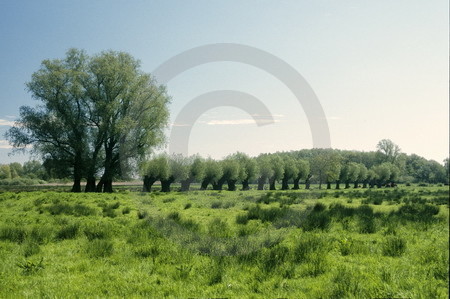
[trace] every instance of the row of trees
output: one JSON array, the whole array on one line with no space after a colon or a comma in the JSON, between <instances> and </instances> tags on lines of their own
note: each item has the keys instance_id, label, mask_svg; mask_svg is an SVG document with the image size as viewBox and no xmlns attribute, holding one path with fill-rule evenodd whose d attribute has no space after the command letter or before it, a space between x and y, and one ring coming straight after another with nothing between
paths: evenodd
<instances>
[{"instance_id":1,"label":"row of trees","mask_svg":"<svg viewBox=\"0 0 450 299\"><path fill-rule=\"evenodd\" d=\"M300 183L305 183L305 188L309 189L311 183L318 183L320 189L324 183L330 189L333 183L335 189L347 188L392 186L399 182L449 183L449 167L447 158L444 166L435 161L425 159L416 155L408 155L401 153L399 147L389 140L381 140L377 146L377 151L370 152L345 151L329 149L316 149L285 152L270 154L262 154L255 158L250 157L243 153L236 153L228 156L222 160L205 159L199 156L184 157L180 155L169 156L165 154L160 155L142 164L141 169L144 180L144 191L149 192L156 181L161 181L161 191L168 192L172 183L177 182L181 183L181 191L189 190L191 182L197 182L201 184L201 189L206 189L211 185L214 190L221 190L226 183L229 191L237 190L237 183L242 184L242 190L249 190L249 183L257 183L257 190L263 190L267 183L270 190L275 190L277 183L281 183L281 190L288 190L293 183L293 189L300 189Z\"/></svg>"},{"instance_id":2,"label":"row of trees","mask_svg":"<svg viewBox=\"0 0 450 299\"><path fill-rule=\"evenodd\" d=\"M85 192L112 192L112 182L115 177L124 177L133 171L134 166L151 152L152 148L162 143L164 138L163 129L167 125L168 113L167 105L170 99L164 87L157 84L151 76L141 71L139 62L127 53L108 51L91 57L81 50L72 49L67 52L65 59L44 60L39 70L33 74L27 87L33 98L40 102L35 108L26 106L20 108L20 117L12 128L7 132L6 137L14 148L23 150L29 145L53 171L55 176L60 177L72 176L74 181L72 191L81 192L81 179L87 180ZM100 176L100 182L95 181Z\"/></svg>"},{"instance_id":3,"label":"row of trees","mask_svg":"<svg viewBox=\"0 0 450 299\"><path fill-rule=\"evenodd\" d=\"M25 162L23 165L21 163L15 162L8 164L0 164L0 180L15 179L25 178L32 179L48 180L49 176L44 167L39 161L34 160Z\"/></svg>"}]
</instances>

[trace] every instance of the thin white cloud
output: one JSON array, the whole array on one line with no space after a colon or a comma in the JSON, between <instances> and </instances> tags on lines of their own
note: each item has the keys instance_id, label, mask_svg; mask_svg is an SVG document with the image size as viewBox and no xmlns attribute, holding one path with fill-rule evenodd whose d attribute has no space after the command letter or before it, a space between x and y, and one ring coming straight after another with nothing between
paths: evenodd
<instances>
[{"instance_id":1,"label":"thin white cloud","mask_svg":"<svg viewBox=\"0 0 450 299\"><path fill-rule=\"evenodd\" d=\"M255 119L234 119L232 120L219 120L201 121L200 123L208 125L252 125L256 124L256 123ZM278 122L280 121L276 120L273 121L269 119L260 119L259 118L258 123L262 124L263 123L273 123Z\"/></svg>"},{"instance_id":2,"label":"thin white cloud","mask_svg":"<svg viewBox=\"0 0 450 299\"><path fill-rule=\"evenodd\" d=\"M174 127L188 127L192 125L188 124L176 123L172 123L171 126Z\"/></svg>"},{"instance_id":3,"label":"thin white cloud","mask_svg":"<svg viewBox=\"0 0 450 299\"><path fill-rule=\"evenodd\" d=\"M4 120L5 119L0 119L0 126L13 126L15 122L14 121Z\"/></svg>"},{"instance_id":4,"label":"thin white cloud","mask_svg":"<svg viewBox=\"0 0 450 299\"><path fill-rule=\"evenodd\" d=\"M10 149L12 148L11 144L10 146L7 140L0 140L0 149Z\"/></svg>"}]
</instances>

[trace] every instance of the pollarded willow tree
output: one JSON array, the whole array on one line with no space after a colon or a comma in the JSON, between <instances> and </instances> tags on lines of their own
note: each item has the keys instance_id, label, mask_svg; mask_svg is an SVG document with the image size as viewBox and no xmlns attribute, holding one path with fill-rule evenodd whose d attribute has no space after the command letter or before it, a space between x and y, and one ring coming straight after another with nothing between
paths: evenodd
<instances>
[{"instance_id":1,"label":"pollarded willow tree","mask_svg":"<svg viewBox=\"0 0 450 299\"><path fill-rule=\"evenodd\" d=\"M27 85L29 91L40 104L36 107L20 107L20 117L7 134L7 138L15 148L24 148L29 145L46 160L51 159L57 165L71 168L74 182L72 191L81 192L80 182L83 177L87 179L86 192L97 191L112 192L112 182L114 178L126 175L130 170L156 146L162 143L164 137L163 130L167 123L168 117L167 105L170 99L164 87L157 85L153 78L140 69L140 63L127 53L110 51L101 53L91 58L82 50L70 49L64 59L44 60L39 71L32 75L32 79ZM96 187L96 177L101 174L100 181Z\"/></svg>"}]
</instances>

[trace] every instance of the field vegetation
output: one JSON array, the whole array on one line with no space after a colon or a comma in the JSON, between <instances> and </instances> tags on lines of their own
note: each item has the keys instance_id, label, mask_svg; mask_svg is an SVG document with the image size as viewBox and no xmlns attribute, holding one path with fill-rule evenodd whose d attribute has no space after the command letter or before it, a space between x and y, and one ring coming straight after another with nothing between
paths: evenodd
<instances>
[{"instance_id":1,"label":"field vegetation","mask_svg":"<svg viewBox=\"0 0 450 299\"><path fill-rule=\"evenodd\" d=\"M447 187L402 186L395 188L320 190L313 184L309 190L263 191L254 190L229 192L212 190L181 192L130 192L125 188L113 193L71 193L58 191L4 192L0 194L0 297L84 297L88 296L205 297L372 298L447 298L449 269L448 220L449 195Z\"/></svg>"}]
</instances>

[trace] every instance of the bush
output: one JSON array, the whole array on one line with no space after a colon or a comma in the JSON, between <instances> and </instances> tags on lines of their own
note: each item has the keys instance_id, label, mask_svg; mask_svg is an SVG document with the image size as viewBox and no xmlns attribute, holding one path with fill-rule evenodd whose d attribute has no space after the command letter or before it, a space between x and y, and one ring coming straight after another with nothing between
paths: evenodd
<instances>
[{"instance_id":1,"label":"bush","mask_svg":"<svg viewBox=\"0 0 450 299\"><path fill-rule=\"evenodd\" d=\"M95 239L93 240L88 242L86 249L87 254L92 258L98 258L107 257L113 254L113 243L109 240L99 239Z\"/></svg>"},{"instance_id":2,"label":"bush","mask_svg":"<svg viewBox=\"0 0 450 299\"><path fill-rule=\"evenodd\" d=\"M242 215L242 214L236 216L236 222L237 224L241 224L246 225L248 222L249 221L248 216L247 214Z\"/></svg>"},{"instance_id":3,"label":"bush","mask_svg":"<svg viewBox=\"0 0 450 299\"><path fill-rule=\"evenodd\" d=\"M309 233L305 233L307 234L302 234L296 243L293 250L293 260L298 263L303 263L309 261L311 257L312 253L323 251L327 251L327 245L324 239L318 235Z\"/></svg>"},{"instance_id":4,"label":"bush","mask_svg":"<svg viewBox=\"0 0 450 299\"><path fill-rule=\"evenodd\" d=\"M284 246L279 245L269 249L268 249L262 254L261 259L261 267L264 272L271 272L284 263L288 258L289 254L289 250L288 248Z\"/></svg>"},{"instance_id":5,"label":"bush","mask_svg":"<svg viewBox=\"0 0 450 299\"><path fill-rule=\"evenodd\" d=\"M331 219L330 214L326 211L315 212L314 209L313 210L306 218L304 223L302 227L304 231L311 231L317 229L324 230L328 230L331 224Z\"/></svg>"},{"instance_id":6,"label":"bush","mask_svg":"<svg viewBox=\"0 0 450 299\"><path fill-rule=\"evenodd\" d=\"M86 236L88 240L101 239L105 239L109 238L111 229L108 225L101 223L96 222L94 223L87 223L83 229L84 235Z\"/></svg>"},{"instance_id":7,"label":"bush","mask_svg":"<svg viewBox=\"0 0 450 299\"><path fill-rule=\"evenodd\" d=\"M371 206L365 205L361 205L363 206L358 207L356 211L358 218L358 222L359 232L361 233L368 234L375 233L376 231L376 227L373 210Z\"/></svg>"},{"instance_id":8,"label":"bush","mask_svg":"<svg viewBox=\"0 0 450 299\"><path fill-rule=\"evenodd\" d=\"M40 252L40 248L38 244L34 242L30 241L27 242L23 244L23 253L24 257L28 257L39 253Z\"/></svg>"},{"instance_id":9,"label":"bush","mask_svg":"<svg viewBox=\"0 0 450 299\"><path fill-rule=\"evenodd\" d=\"M27 233L25 229L20 227L8 225L0 227L0 240L7 240L12 242L21 243L25 240Z\"/></svg>"},{"instance_id":10,"label":"bush","mask_svg":"<svg viewBox=\"0 0 450 299\"><path fill-rule=\"evenodd\" d=\"M222 202L220 201L215 201L211 203L211 209L218 209L222 207Z\"/></svg>"},{"instance_id":11,"label":"bush","mask_svg":"<svg viewBox=\"0 0 450 299\"><path fill-rule=\"evenodd\" d=\"M406 250L406 244L407 246L406 240L400 237L396 236L389 236L391 237L387 237L383 245L383 250L382 248L383 255L387 256L396 257L403 255Z\"/></svg>"},{"instance_id":12,"label":"bush","mask_svg":"<svg viewBox=\"0 0 450 299\"><path fill-rule=\"evenodd\" d=\"M439 207L433 205L427 204L420 204L417 203L413 204L408 204L400 207L395 214L401 218L412 221L429 222L433 220L433 216L439 214Z\"/></svg>"},{"instance_id":13,"label":"bush","mask_svg":"<svg viewBox=\"0 0 450 299\"><path fill-rule=\"evenodd\" d=\"M31 230L29 235L30 239L31 240L38 244L44 244L50 242L53 236L54 229L51 226L47 225L36 226L38 225L34 226L33 226Z\"/></svg>"},{"instance_id":14,"label":"bush","mask_svg":"<svg viewBox=\"0 0 450 299\"><path fill-rule=\"evenodd\" d=\"M71 239L77 238L76 237L77 235L80 227L78 223L74 223L70 224L67 224L61 227L56 234L56 238L60 240Z\"/></svg>"}]
</instances>

